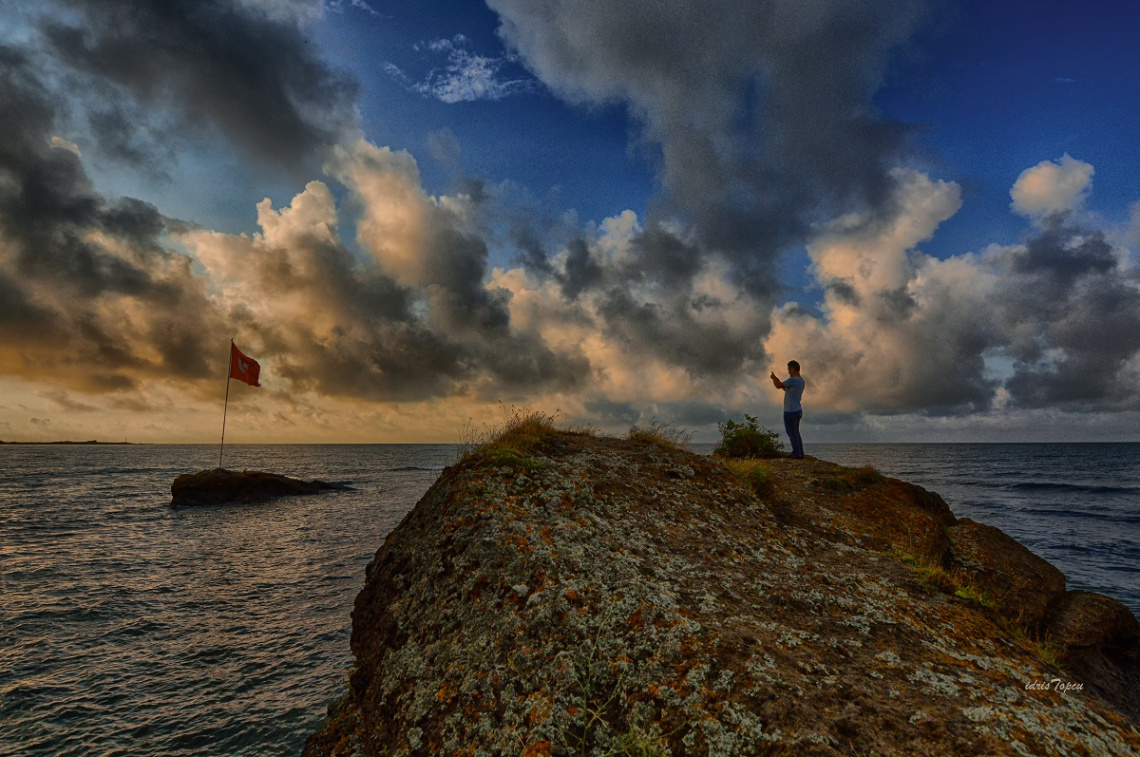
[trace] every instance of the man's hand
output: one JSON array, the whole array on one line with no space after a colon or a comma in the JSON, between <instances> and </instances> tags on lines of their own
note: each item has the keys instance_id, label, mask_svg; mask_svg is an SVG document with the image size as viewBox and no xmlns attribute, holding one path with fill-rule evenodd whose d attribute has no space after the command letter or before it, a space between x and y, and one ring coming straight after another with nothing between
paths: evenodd
<instances>
[{"instance_id":1,"label":"man's hand","mask_svg":"<svg viewBox=\"0 0 1140 757\"><path fill-rule=\"evenodd\" d=\"M773 382L774 386L778 389L785 389L784 385L778 378L774 372L771 372L770 377Z\"/></svg>"}]
</instances>

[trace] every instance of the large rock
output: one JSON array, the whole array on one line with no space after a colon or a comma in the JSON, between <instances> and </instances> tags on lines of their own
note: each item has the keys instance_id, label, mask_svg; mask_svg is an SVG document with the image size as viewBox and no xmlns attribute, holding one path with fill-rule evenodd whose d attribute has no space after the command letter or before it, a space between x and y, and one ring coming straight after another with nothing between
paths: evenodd
<instances>
[{"instance_id":1,"label":"large rock","mask_svg":"<svg viewBox=\"0 0 1140 757\"><path fill-rule=\"evenodd\" d=\"M344 489L344 485L328 483L318 480L306 481L290 478L282 475L256 471L232 471L222 468L181 475L175 479L171 488L173 506L196 506L232 503L249 503L269 500L285 496L308 495L336 489Z\"/></svg>"},{"instance_id":2,"label":"large rock","mask_svg":"<svg viewBox=\"0 0 1140 757\"><path fill-rule=\"evenodd\" d=\"M976 601L928 588L896 551L861 546L859 530L871 526L875 544L907 538L898 521L945 532L957 527L936 501L898 481L850 476L837 466L811 461L771 461L775 493L761 501L718 461L655 445L560 433L519 452L480 451L446 471L375 554L353 612L352 649L356 662L347 693L331 708L329 726L308 740L305 755L567 755L571 754L774 755L1136 755L1140 750L1135 714L1092 689L1033 687L1033 683L1077 676L1054 667L1017 626ZM1140 686L1140 675L1113 667L1123 685ZM954 555L964 554L969 526L957 532ZM998 561L979 558L979 569L998 570ZM984 549L997 538L983 529ZM831 485L846 476L858 486Z\"/></svg>"},{"instance_id":3,"label":"large rock","mask_svg":"<svg viewBox=\"0 0 1140 757\"><path fill-rule=\"evenodd\" d=\"M968 518L962 518L948 530L955 565L978 587L995 600L1003 615L1019 624L1035 637L1039 637L1049 613L1065 593L1066 581L1064 574L1046 561L997 528L976 522Z\"/></svg>"},{"instance_id":4,"label":"large rock","mask_svg":"<svg viewBox=\"0 0 1140 757\"><path fill-rule=\"evenodd\" d=\"M1120 710L1131 714L1134 719L1140 720L1140 649L1140 623L1127 607L1114 599L1090 592L1071 591L1066 594L1050 618L1045 641L1064 655L1067 667L1104 698L1115 703Z\"/></svg>"}]
</instances>

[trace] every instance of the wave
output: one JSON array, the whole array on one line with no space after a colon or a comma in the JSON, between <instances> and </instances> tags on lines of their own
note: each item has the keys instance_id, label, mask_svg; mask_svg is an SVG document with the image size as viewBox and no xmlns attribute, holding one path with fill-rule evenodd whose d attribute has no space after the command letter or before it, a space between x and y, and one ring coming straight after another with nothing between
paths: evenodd
<instances>
[{"instance_id":1,"label":"wave","mask_svg":"<svg viewBox=\"0 0 1140 757\"><path fill-rule=\"evenodd\" d=\"M401 466L399 467L389 468L387 472L412 472L416 471L429 472L441 472L444 468L440 467L406 466Z\"/></svg>"},{"instance_id":2,"label":"wave","mask_svg":"<svg viewBox=\"0 0 1140 757\"><path fill-rule=\"evenodd\" d=\"M1134 486L1119 486L1098 484L1094 485L1085 485L1068 483L1048 482L1027 482L1023 481L1006 485L1002 488L1009 490L1031 492L1035 491L1046 492L1068 492L1094 494L1134 494L1140 492L1140 487Z\"/></svg>"}]
</instances>

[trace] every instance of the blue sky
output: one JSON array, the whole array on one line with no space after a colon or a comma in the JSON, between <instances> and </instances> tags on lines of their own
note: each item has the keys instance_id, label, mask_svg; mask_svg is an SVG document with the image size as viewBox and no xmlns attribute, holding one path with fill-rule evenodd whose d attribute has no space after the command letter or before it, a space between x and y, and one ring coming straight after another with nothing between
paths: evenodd
<instances>
[{"instance_id":1,"label":"blue sky","mask_svg":"<svg viewBox=\"0 0 1140 757\"><path fill-rule=\"evenodd\" d=\"M211 429L217 358L208 335L216 328L264 360L267 391L237 394L254 419L249 441L446 439L467 419L493 420L501 402L556 407L569 419L608 427L660 419L714 434L716 420L762 407L778 426L778 401L764 377L794 355L802 360L820 440L1101 438L1134 438L1140 403L1140 290L1138 281L1140 58L1131 39L1140 11L1125 3L884 1L855 7L837 0L645 4L631 1L382 3L378 0L219 0L215 3L53 0L38 7L1 9L4 85L12 108L0 169L8 177L0 220L0 284L10 295L0 318L0 436L93 433L112 413L124 432L152 440L199 440ZM28 340L51 334L53 348Z\"/></svg>"}]
</instances>

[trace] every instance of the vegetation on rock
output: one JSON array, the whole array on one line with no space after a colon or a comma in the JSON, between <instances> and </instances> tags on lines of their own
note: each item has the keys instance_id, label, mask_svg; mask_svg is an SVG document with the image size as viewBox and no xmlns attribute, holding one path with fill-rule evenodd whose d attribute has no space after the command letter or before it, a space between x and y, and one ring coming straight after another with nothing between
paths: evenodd
<instances>
[{"instance_id":1,"label":"vegetation on rock","mask_svg":"<svg viewBox=\"0 0 1140 757\"><path fill-rule=\"evenodd\" d=\"M730 419L718 426L722 436L722 440L713 453L715 457L730 458L774 458L784 454L784 445L779 434L760 425L757 417L744 414L745 422L739 423Z\"/></svg>"},{"instance_id":2,"label":"vegetation on rock","mask_svg":"<svg viewBox=\"0 0 1140 757\"><path fill-rule=\"evenodd\" d=\"M626 438L631 441L649 443L669 449L688 448L692 437L690 432L662 422L655 421L646 426L632 426L627 433Z\"/></svg>"}]
</instances>

